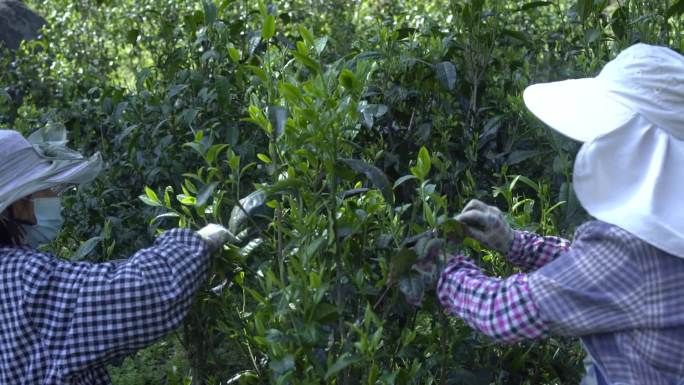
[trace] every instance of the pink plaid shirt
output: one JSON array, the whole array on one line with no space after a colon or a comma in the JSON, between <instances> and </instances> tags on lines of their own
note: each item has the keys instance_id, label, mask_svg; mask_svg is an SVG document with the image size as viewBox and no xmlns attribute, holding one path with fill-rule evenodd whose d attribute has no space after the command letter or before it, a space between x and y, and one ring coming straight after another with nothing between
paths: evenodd
<instances>
[{"instance_id":1,"label":"pink plaid shirt","mask_svg":"<svg viewBox=\"0 0 684 385\"><path fill-rule=\"evenodd\" d=\"M540 319L539 309L531 297L527 274L515 274L505 279L489 277L483 274L476 265L464 256L459 255L450 259L438 282L437 291L439 300L449 313L462 319L470 326L498 341L511 343L526 339L539 338L548 334L548 326ZM569 249L570 241L556 237L544 237L524 231L516 231L507 258L516 265L526 270L531 271L543 266Z\"/></svg>"},{"instance_id":2,"label":"pink plaid shirt","mask_svg":"<svg viewBox=\"0 0 684 385\"><path fill-rule=\"evenodd\" d=\"M590 221L577 228L571 248L566 240L521 232L516 232L508 258L526 270L536 270L529 274L516 274L505 279L487 277L467 258L459 255L450 261L438 284L438 298L450 313L463 319L472 327L501 342L515 342L523 339L538 338L549 334L580 337L584 347L592 358L596 382L585 383L615 384L683 385L684 379L684 259L670 255L652 246L619 227L600 221Z\"/></svg>"}]
</instances>

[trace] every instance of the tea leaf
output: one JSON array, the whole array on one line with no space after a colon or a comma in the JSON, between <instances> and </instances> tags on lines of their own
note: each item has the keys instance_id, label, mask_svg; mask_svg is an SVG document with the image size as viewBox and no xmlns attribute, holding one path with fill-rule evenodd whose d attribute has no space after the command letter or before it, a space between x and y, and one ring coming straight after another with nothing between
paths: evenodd
<instances>
[{"instance_id":1,"label":"tea leaf","mask_svg":"<svg viewBox=\"0 0 684 385\"><path fill-rule=\"evenodd\" d=\"M349 366L354 364L360 361L361 359L360 357L353 355L349 353L343 353L336 361L333 365L329 367L325 374L324 378L326 381L341 371Z\"/></svg>"},{"instance_id":2,"label":"tea leaf","mask_svg":"<svg viewBox=\"0 0 684 385\"><path fill-rule=\"evenodd\" d=\"M240 63L239 62L241 58L241 54L239 50L233 47L229 47L228 50L229 57L230 57L233 62L238 63Z\"/></svg>"},{"instance_id":3,"label":"tea leaf","mask_svg":"<svg viewBox=\"0 0 684 385\"><path fill-rule=\"evenodd\" d=\"M240 204L235 206L233 209L229 220L228 229L232 234L238 234L242 226L247 220L251 213L266 202L267 197L265 192L262 190L256 190L245 197L239 200Z\"/></svg>"},{"instance_id":4,"label":"tea leaf","mask_svg":"<svg viewBox=\"0 0 684 385\"><path fill-rule=\"evenodd\" d=\"M447 90L451 91L455 89L456 82L457 78L455 65L451 62L445 61L435 65L435 70L436 76L439 81Z\"/></svg>"},{"instance_id":5,"label":"tea leaf","mask_svg":"<svg viewBox=\"0 0 684 385\"><path fill-rule=\"evenodd\" d=\"M270 14L265 16L263 23L261 35L262 39L267 41L273 37L275 33L275 16Z\"/></svg>"},{"instance_id":6,"label":"tea leaf","mask_svg":"<svg viewBox=\"0 0 684 385\"><path fill-rule=\"evenodd\" d=\"M248 69L255 75L264 83L268 83L269 78L267 74L262 68L255 66L250 65L246 65L243 67Z\"/></svg>"},{"instance_id":7,"label":"tea leaf","mask_svg":"<svg viewBox=\"0 0 684 385\"><path fill-rule=\"evenodd\" d=\"M411 172L421 181L425 180L428 176L430 172L431 166L431 160L430 155L427 149L423 146L419 151L416 166L410 168Z\"/></svg>"},{"instance_id":8,"label":"tea leaf","mask_svg":"<svg viewBox=\"0 0 684 385\"><path fill-rule=\"evenodd\" d=\"M465 238L466 234L466 227L460 222L452 218L450 218L439 224L439 228L443 233L445 238L449 240L454 243L459 243Z\"/></svg>"},{"instance_id":9,"label":"tea leaf","mask_svg":"<svg viewBox=\"0 0 684 385\"><path fill-rule=\"evenodd\" d=\"M300 89L293 85L289 83L284 82L279 84L279 91L280 95L286 99L290 103L295 104L299 104L303 100L303 96Z\"/></svg>"},{"instance_id":10,"label":"tea leaf","mask_svg":"<svg viewBox=\"0 0 684 385\"><path fill-rule=\"evenodd\" d=\"M79 261L85 259L105 238L101 236L97 236L93 237L82 243L76 252L71 259L73 261Z\"/></svg>"},{"instance_id":11,"label":"tea leaf","mask_svg":"<svg viewBox=\"0 0 684 385\"><path fill-rule=\"evenodd\" d=\"M150 206L161 207L162 205L155 191L150 188L146 186L145 185L144 192L145 190L145 195L140 195L139 198L141 200L146 204Z\"/></svg>"},{"instance_id":12,"label":"tea leaf","mask_svg":"<svg viewBox=\"0 0 684 385\"><path fill-rule=\"evenodd\" d=\"M258 153L257 156L258 160L259 159L266 164L271 164L272 162L270 158L266 155L262 153Z\"/></svg>"},{"instance_id":13,"label":"tea leaf","mask_svg":"<svg viewBox=\"0 0 684 385\"><path fill-rule=\"evenodd\" d=\"M405 175L396 180L393 186L393 189L395 189L401 185L408 180L417 179L415 175Z\"/></svg>"},{"instance_id":14,"label":"tea leaf","mask_svg":"<svg viewBox=\"0 0 684 385\"><path fill-rule=\"evenodd\" d=\"M301 36L304 40L306 44L310 46L314 44L314 37L312 33L304 26L299 24L298 28Z\"/></svg>"},{"instance_id":15,"label":"tea leaf","mask_svg":"<svg viewBox=\"0 0 684 385\"><path fill-rule=\"evenodd\" d=\"M348 90L354 92L359 90L359 84L354 73L347 69L343 69L340 73L339 77L339 81L342 86Z\"/></svg>"},{"instance_id":16,"label":"tea leaf","mask_svg":"<svg viewBox=\"0 0 684 385\"><path fill-rule=\"evenodd\" d=\"M314 47L318 55L322 53L326 46L328 41L328 37L323 37L315 40L314 45Z\"/></svg>"},{"instance_id":17,"label":"tea leaf","mask_svg":"<svg viewBox=\"0 0 684 385\"><path fill-rule=\"evenodd\" d=\"M320 64L308 56L299 52L291 51L292 55L294 56L296 60L305 66L315 74L317 74L321 72Z\"/></svg>"},{"instance_id":18,"label":"tea leaf","mask_svg":"<svg viewBox=\"0 0 684 385\"><path fill-rule=\"evenodd\" d=\"M201 189L197 195L196 199L195 206L199 207L204 206L213 195L219 183L217 182L213 182L206 185Z\"/></svg>"},{"instance_id":19,"label":"tea leaf","mask_svg":"<svg viewBox=\"0 0 684 385\"><path fill-rule=\"evenodd\" d=\"M248 37L248 53L250 56L253 55L256 49L260 43L261 41L261 32L259 31L250 32L250 33Z\"/></svg>"},{"instance_id":20,"label":"tea leaf","mask_svg":"<svg viewBox=\"0 0 684 385\"><path fill-rule=\"evenodd\" d=\"M381 192L386 201L390 204L393 204L394 199L392 187L386 175L381 170L374 166L362 161L354 159L339 159L358 173L362 173L370 180L374 187L378 188Z\"/></svg>"}]
</instances>

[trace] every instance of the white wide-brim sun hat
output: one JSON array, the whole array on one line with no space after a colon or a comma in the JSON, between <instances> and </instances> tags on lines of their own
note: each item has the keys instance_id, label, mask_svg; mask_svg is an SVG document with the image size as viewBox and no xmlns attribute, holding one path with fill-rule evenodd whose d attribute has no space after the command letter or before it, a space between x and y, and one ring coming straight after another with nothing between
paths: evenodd
<instances>
[{"instance_id":1,"label":"white wide-brim sun hat","mask_svg":"<svg viewBox=\"0 0 684 385\"><path fill-rule=\"evenodd\" d=\"M36 192L53 188L78 185L91 181L98 175L102 168L102 160L99 152L88 159L78 153L66 147L66 132L62 126L51 126L37 131L26 139L18 132L11 130L0 130L0 214L13 203Z\"/></svg>"},{"instance_id":2,"label":"white wide-brim sun hat","mask_svg":"<svg viewBox=\"0 0 684 385\"><path fill-rule=\"evenodd\" d=\"M597 77L531 85L525 91L523 96L527 108L542 121L563 135L584 143L576 157L573 174L573 187L582 206L595 218L619 226L650 244L675 256L684 258L684 157L684 57L668 48L643 44L636 44L626 49L604 67Z\"/></svg>"}]
</instances>

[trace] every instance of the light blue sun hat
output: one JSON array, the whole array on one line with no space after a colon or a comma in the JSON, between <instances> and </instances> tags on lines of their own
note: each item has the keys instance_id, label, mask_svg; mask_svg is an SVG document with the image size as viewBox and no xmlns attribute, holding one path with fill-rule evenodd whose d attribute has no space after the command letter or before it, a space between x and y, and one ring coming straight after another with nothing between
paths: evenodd
<instances>
[{"instance_id":1,"label":"light blue sun hat","mask_svg":"<svg viewBox=\"0 0 684 385\"><path fill-rule=\"evenodd\" d=\"M92 180L101 172L103 165L99 152L88 158L67 147L66 131L63 126L51 125L32 133L27 139L15 130L0 130L0 214L13 203L38 191L82 184Z\"/></svg>"}]
</instances>

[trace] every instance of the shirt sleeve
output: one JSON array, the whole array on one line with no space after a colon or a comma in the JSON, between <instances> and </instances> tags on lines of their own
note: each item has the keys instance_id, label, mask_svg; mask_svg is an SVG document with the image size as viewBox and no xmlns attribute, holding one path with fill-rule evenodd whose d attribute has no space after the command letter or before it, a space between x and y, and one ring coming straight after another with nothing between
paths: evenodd
<instances>
[{"instance_id":1,"label":"shirt sleeve","mask_svg":"<svg viewBox=\"0 0 684 385\"><path fill-rule=\"evenodd\" d=\"M24 307L45 347L58 363L59 369L67 378L91 367L131 353L147 345L178 327L186 315L194 294L205 279L209 256L207 245L195 232L185 229L173 229L159 236L152 247L140 251L126 261L118 263L72 263L51 258L37 259L28 263L24 278Z\"/></svg>"},{"instance_id":2,"label":"shirt sleeve","mask_svg":"<svg viewBox=\"0 0 684 385\"><path fill-rule=\"evenodd\" d=\"M478 330L497 341L511 343L527 339L535 339L547 335L547 328L539 315L539 310L530 295L526 274L516 274L505 279L492 278L485 275L469 260L462 256L457 256L451 259L438 281L437 292L440 302L450 314L461 318L471 327Z\"/></svg>"},{"instance_id":3,"label":"shirt sleeve","mask_svg":"<svg viewBox=\"0 0 684 385\"><path fill-rule=\"evenodd\" d=\"M571 336L579 336L637 328L649 328L662 327L656 321L663 317L651 317L648 310L653 291L644 278L644 273L638 264L638 253L634 252L638 240L622 229L602 222L596 222L581 226L578 230L571 249L554 261L530 275L529 284L533 296L540 309L540 315L553 334Z\"/></svg>"},{"instance_id":4,"label":"shirt sleeve","mask_svg":"<svg viewBox=\"0 0 684 385\"><path fill-rule=\"evenodd\" d=\"M551 236L541 236L531 232L515 230L514 234L514 238L507 256L508 260L515 265L527 271L533 271L543 266L559 257L563 253L567 252L570 246L570 241L559 237Z\"/></svg>"}]
</instances>

